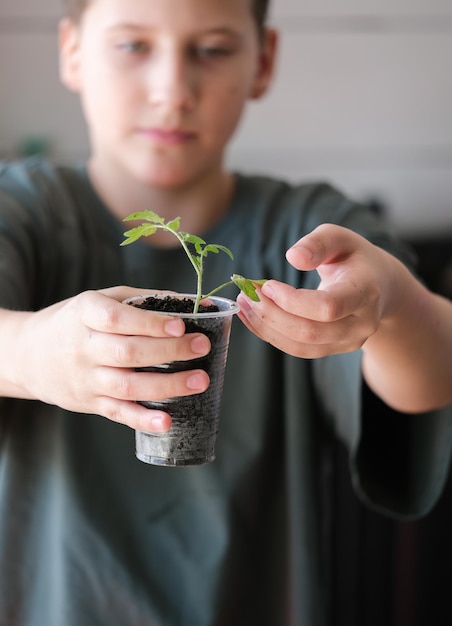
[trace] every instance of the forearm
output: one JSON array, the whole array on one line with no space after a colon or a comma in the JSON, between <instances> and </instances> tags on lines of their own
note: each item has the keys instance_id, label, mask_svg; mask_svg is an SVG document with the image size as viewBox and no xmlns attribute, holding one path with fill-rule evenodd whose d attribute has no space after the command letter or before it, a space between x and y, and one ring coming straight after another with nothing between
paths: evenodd
<instances>
[{"instance_id":1,"label":"forearm","mask_svg":"<svg viewBox=\"0 0 452 626\"><path fill-rule=\"evenodd\" d=\"M403 266L399 265L396 269L395 287L399 296L399 305L388 317L383 319L379 328L364 344L363 373L369 387L387 403L396 409L405 412L420 412L445 406L452 401L452 303L429 291L420 283Z\"/></svg>"},{"instance_id":2,"label":"forearm","mask_svg":"<svg viewBox=\"0 0 452 626\"><path fill-rule=\"evenodd\" d=\"M27 399L32 399L32 396L23 384L23 370L24 360L29 357L26 351L24 353L20 340L23 326L33 313L13 311L0 309L0 344L3 348L0 352L0 397L11 397Z\"/></svg>"}]
</instances>

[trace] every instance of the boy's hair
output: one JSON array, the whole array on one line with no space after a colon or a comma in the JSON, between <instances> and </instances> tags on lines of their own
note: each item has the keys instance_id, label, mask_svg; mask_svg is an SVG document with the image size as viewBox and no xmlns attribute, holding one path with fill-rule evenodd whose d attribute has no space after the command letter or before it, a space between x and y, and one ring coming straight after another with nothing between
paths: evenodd
<instances>
[{"instance_id":1,"label":"boy's hair","mask_svg":"<svg viewBox=\"0 0 452 626\"><path fill-rule=\"evenodd\" d=\"M252 0L252 6L253 12L259 32L260 32L264 29L267 18L270 0Z\"/></svg>"},{"instance_id":2,"label":"boy's hair","mask_svg":"<svg viewBox=\"0 0 452 626\"><path fill-rule=\"evenodd\" d=\"M92 0L64 0L64 6L65 14L75 21L79 21L84 11ZM270 0L252 0L252 6L253 12L259 32L261 32L265 25Z\"/></svg>"}]
</instances>

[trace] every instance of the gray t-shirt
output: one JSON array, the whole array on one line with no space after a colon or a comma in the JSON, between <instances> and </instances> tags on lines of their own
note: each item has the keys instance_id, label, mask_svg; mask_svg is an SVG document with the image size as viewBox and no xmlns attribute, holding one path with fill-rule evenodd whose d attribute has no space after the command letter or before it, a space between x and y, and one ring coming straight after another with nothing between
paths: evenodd
<instances>
[{"instance_id":1,"label":"gray t-shirt","mask_svg":"<svg viewBox=\"0 0 452 626\"><path fill-rule=\"evenodd\" d=\"M351 478L359 497L378 510L402 517L425 513L438 497L447 474L452 416L446 411L408 418L403 415L393 429L392 414L381 402L366 421L360 372L360 352L311 361L290 357L256 338L235 318L232 331L216 460L210 465L188 468L163 468L145 465L134 458L134 431L98 416L73 413L35 401L0 398L0 624L19 626L203 626L260 625L324 626L329 623L330 566L327 547L331 530L331 486L323 467L333 433L343 440L349 451ZM112 216L91 187L85 168L59 168L37 159L0 167L0 306L34 311L85 290L124 284L139 287L194 291L194 274L181 249L156 249L142 242L120 248L124 226ZM402 257L401 247L371 213L322 183L295 187L272 179L236 175L236 191L227 214L204 237L234 251L234 262L223 255L208 257L207 287L222 283L231 273L279 279L299 287L316 288L318 274L298 272L285 261L285 249L322 222L334 222L350 228ZM221 295L236 297L234 288ZM365 406L373 404L369 392Z\"/></svg>"}]
</instances>

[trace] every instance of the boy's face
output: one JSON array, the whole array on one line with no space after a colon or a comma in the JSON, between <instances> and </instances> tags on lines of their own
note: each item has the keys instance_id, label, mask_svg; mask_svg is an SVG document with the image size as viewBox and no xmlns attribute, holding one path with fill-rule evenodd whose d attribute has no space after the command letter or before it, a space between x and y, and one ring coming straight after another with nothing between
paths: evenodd
<instances>
[{"instance_id":1,"label":"boy's face","mask_svg":"<svg viewBox=\"0 0 452 626\"><path fill-rule=\"evenodd\" d=\"M61 26L61 67L63 81L71 89L80 93L92 143L93 162L105 170L110 165L122 167L136 179L147 184L168 187L180 186L198 179L211 170L221 168L224 149L239 121L246 102L249 98L258 97L265 91L271 74L274 46L273 33L268 34L263 43L259 39L249 0L94 0L90 4L78 26L66 21Z\"/></svg>"}]
</instances>

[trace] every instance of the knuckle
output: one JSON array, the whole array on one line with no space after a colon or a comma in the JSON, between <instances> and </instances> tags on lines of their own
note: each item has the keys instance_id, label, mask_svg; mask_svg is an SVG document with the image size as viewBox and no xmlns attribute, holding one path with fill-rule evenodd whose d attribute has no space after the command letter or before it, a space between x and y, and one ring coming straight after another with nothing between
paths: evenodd
<instances>
[{"instance_id":1,"label":"knuckle","mask_svg":"<svg viewBox=\"0 0 452 626\"><path fill-rule=\"evenodd\" d=\"M102 327L107 331L109 331L115 328L117 324L119 312L115 302L113 301L106 301L102 303L99 311L99 315L101 320Z\"/></svg>"},{"instance_id":2,"label":"knuckle","mask_svg":"<svg viewBox=\"0 0 452 626\"><path fill-rule=\"evenodd\" d=\"M93 300L95 292L92 290L88 290L80 293L70 300L70 303L75 305L83 310L88 310L92 305Z\"/></svg>"},{"instance_id":3,"label":"knuckle","mask_svg":"<svg viewBox=\"0 0 452 626\"><path fill-rule=\"evenodd\" d=\"M136 362L136 349L134 345L129 341L120 339L115 343L113 351L113 357L116 363L122 366L129 366Z\"/></svg>"},{"instance_id":4,"label":"knuckle","mask_svg":"<svg viewBox=\"0 0 452 626\"><path fill-rule=\"evenodd\" d=\"M341 314L341 304L339 298L335 297L334 295L328 294L329 295L325 298L320 307L320 316L322 321L327 322L331 322L336 320L340 318Z\"/></svg>"},{"instance_id":5,"label":"knuckle","mask_svg":"<svg viewBox=\"0 0 452 626\"><path fill-rule=\"evenodd\" d=\"M96 413L114 422L119 422L121 421L118 409L116 403L112 399L107 396L102 396L97 398L96 409Z\"/></svg>"},{"instance_id":6,"label":"knuckle","mask_svg":"<svg viewBox=\"0 0 452 626\"><path fill-rule=\"evenodd\" d=\"M77 307L82 319L87 326L108 332L113 330L117 325L120 313L117 301L99 295L99 292L92 290L88 290L79 294L70 300L71 305Z\"/></svg>"},{"instance_id":7,"label":"knuckle","mask_svg":"<svg viewBox=\"0 0 452 626\"><path fill-rule=\"evenodd\" d=\"M112 422L124 425L132 428L136 428L136 420L134 412L135 409L131 409L131 404L126 402L116 401L110 399L106 399L99 414L106 418Z\"/></svg>"},{"instance_id":8,"label":"knuckle","mask_svg":"<svg viewBox=\"0 0 452 626\"><path fill-rule=\"evenodd\" d=\"M127 399L131 398L132 390L132 386L131 377L129 372L123 372L118 375L115 382L115 396L123 399Z\"/></svg>"},{"instance_id":9,"label":"knuckle","mask_svg":"<svg viewBox=\"0 0 452 626\"><path fill-rule=\"evenodd\" d=\"M112 404L107 408L104 412L105 417L111 421L117 423L125 423L124 417L121 408L116 405Z\"/></svg>"}]
</instances>

